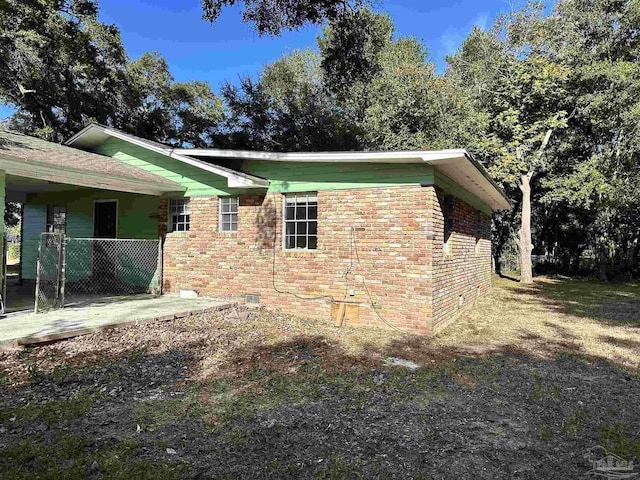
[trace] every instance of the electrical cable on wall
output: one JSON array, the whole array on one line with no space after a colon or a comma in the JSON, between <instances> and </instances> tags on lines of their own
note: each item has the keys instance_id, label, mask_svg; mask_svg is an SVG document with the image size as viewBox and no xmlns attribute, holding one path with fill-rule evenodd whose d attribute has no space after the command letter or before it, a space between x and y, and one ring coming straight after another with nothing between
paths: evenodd
<instances>
[{"instance_id":1,"label":"electrical cable on wall","mask_svg":"<svg viewBox=\"0 0 640 480\"><path fill-rule=\"evenodd\" d=\"M378 310L366 282L364 275L360 275L363 286L368 298L369 298L369 302L374 312L379 319L381 321L392 329L404 334L408 334L409 332L394 325L390 322L385 319ZM351 234L351 242L356 255L357 262L356 263L359 267L360 263L360 259L356 240L355 229L352 225L350 228ZM352 263L353 265L353 258Z\"/></svg>"},{"instance_id":2,"label":"electrical cable on wall","mask_svg":"<svg viewBox=\"0 0 640 480\"><path fill-rule=\"evenodd\" d=\"M273 288L277 293L290 295L302 300L309 300L313 301L325 299L329 299L332 303L336 303L335 298L331 295L313 296L309 297L300 295L293 292L280 290L276 285L276 266L277 244L277 240L278 236L277 231L277 215L274 219L273 251L272 260L272 284ZM274 203L274 207L277 213L277 197L274 191L272 195Z\"/></svg>"},{"instance_id":3,"label":"electrical cable on wall","mask_svg":"<svg viewBox=\"0 0 640 480\"><path fill-rule=\"evenodd\" d=\"M272 243L272 286L275 291L280 294L290 295L301 300L317 301L318 300L328 299L333 303L338 303L334 296L330 295L310 296L305 296L285 290L280 290L276 284L276 264L278 236L277 230L277 215L274 221L274 231ZM354 266L360 266L360 260L354 226L349 226L350 236L349 244L350 260L349 266L343 275L345 283L345 289L342 301L346 299L348 295L349 282L348 278L354 270ZM394 330L404 334L410 333L394 325L383 317L376 306L364 276L360 274L362 284L370 303L371 307L379 320ZM272 198L277 213L277 196L273 191ZM355 263L354 260L354 253L355 255Z\"/></svg>"}]
</instances>

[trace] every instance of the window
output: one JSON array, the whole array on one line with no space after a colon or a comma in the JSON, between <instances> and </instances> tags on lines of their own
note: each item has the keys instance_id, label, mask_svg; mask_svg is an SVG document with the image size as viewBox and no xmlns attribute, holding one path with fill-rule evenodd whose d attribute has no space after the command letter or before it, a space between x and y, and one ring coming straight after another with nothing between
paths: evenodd
<instances>
[{"instance_id":1,"label":"window","mask_svg":"<svg viewBox=\"0 0 640 480\"><path fill-rule=\"evenodd\" d=\"M190 231L190 204L188 199L178 199L176 200L170 200L170 227L172 232L185 231Z\"/></svg>"},{"instance_id":2,"label":"window","mask_svg":"<svg viewBox=\"0 0 640 480\"><path fill-rule=\"evenodd\" d=\"M444 252L450 254L452 253L451 236L453 229L453 220L452 216L454 205L454 197L450 195L446 195L444 198L443 213L443 224L444 231L443 244L443 248Z\"/></svg>"},{"instance_id":3,"label":"window","mask_svg":"<svg viewBox=\"0 0 640 480\"><path fill-rule=\"evenodd\" d=\"M49 233L58 233L64 235L66 230L66 206L56 205L47 205L46 232Z\"/></svg>"},{"instance_id":4,"label":"window","mask_svg":"<svg viewBox=\"0 0 640 480\"><path fill-rule=\"evenodd\" d=\"M284 249L303 249L312 250L317 249L317 227L318 209L317 192L311 193L302 193L287 195L284 200Z\"/></svg>"},{"instance_id":5,"label":"window","mask_svg":"<svg viewBox=\"0 0 640 480\"><path fill-rule=\"evenodd\" d=\"M476 216L475 220L476 224L475 249L475 254L481 254L481 245L480 240L481 242L483 232L482 217L480 210L476 210Z\"/></svg>"},{"instance_id":6,"label":"window","mask_svg":"<svg viewBox=\"0 0 640 480\"><path fill-rule=\"evenodd\" d=\"M238 197L222 197L220 200L220 213L219 217L220 231L225 232L234 232L238 230Z\"/></svg>"}]
</instances>

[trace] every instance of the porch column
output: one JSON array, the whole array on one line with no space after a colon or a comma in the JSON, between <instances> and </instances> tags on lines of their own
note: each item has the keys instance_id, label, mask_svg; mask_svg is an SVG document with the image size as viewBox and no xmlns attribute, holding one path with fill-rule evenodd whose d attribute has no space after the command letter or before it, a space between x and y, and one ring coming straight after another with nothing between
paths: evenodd
<instances>
[{"instance_id":1,"label":"porch column","mask_svg":"<svg viewBox=\"0 0 640 480\"><path fill-rule=\"evenodd\" d=\"M0 273L0 292L2 297L3 307L6 300L6 232L4 218L5 209L6 183L6 173L4 170L0 170L0 213L1 217L0 226L0 253L2 259Z\"/></svg>"}]
</instances>

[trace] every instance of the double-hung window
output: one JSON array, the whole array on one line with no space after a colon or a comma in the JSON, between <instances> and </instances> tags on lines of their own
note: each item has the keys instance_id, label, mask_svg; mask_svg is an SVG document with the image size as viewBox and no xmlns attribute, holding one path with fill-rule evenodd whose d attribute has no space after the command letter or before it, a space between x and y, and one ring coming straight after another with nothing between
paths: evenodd
<instances>
[{"instance_id":1,"label":"double-hung window","mask_svg":"<svg viewBox=\"0 0 640 480\"><path fill-rule=\"evenodd\" d=\"M220 214L219 216L220 232L236 232L238 229L238 197L220 197Z\"/></svg>"},{"instance_id":2,"label":"double-hung window","mask_svg":"<svg viewBox=\"0 0 640 480\"><path fill-rule=\"evenodd\" d=\"M190 206L189 199L175 199L170 201L170 227L172 232L185 231L190 231Z\"/></svg>"},{"instance_id":3,"label":"double-hung window","mask_svg":"<svg viewBox=\"0 0 640 480\"><path fill-rule=\"evenodd\" d=\"M284 199L284 248L288 250L298 249L301 250L312 250L317 249L317 237L318 201L317 192L311 192L309 193L299 193L286 195Z\"/></svg>"}]
</instances>

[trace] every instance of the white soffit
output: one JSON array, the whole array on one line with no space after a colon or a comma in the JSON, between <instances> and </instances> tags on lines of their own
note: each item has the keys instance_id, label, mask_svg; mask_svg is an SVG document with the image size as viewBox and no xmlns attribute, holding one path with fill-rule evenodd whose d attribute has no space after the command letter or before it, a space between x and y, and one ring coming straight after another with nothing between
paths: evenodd
<instances>
[{"instance_id":1,"label":"white soffit","mask_svg":"<svg viewBox=\"0 0 640 480\"><path fill-rule=\"evenodd\" d=\"M471 193L482 200L494 210L503 210L510 209L511 205L509 201L500 189L489 179L487 175L480 170L470 158L465 156L451 159L436 159L427 161L452 180Z\"/></svg>"},{"instance_id":2,"label":"white soffit","mask_svg":"<svg viewBox=\"0 0 640 480\"><path fill-rule=\"evenodd\" d=\"M419 163L426 162L430 164L464 188L482 200L495 210L511 209L511 205L504 194L483 169L468 153L465 149L456 149L425 151L393 151L371 152L330 152L308 153L304 152L282 153L240 150L202 149L177 149L176 152L183 153L198 157L230 158L248 160L256 160L286 162L356 163Z\"/></svg>"}]
</instances>

